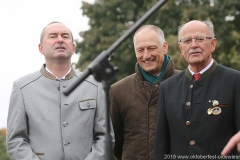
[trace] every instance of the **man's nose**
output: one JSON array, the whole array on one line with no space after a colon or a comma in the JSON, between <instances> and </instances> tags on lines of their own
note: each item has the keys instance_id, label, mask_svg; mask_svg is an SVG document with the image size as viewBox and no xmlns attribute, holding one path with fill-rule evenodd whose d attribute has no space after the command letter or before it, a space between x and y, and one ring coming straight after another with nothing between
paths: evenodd
<instances>
[{"instance_id":1,"label":"man's nose","mask_svg":"<svg viewBox=\"0 0 240 160\"><path fill-rule=\"evenodd\" d=\"M57 38L57 42L60 43L64 42L63 41L63 38L59 35Z\"/></svg>"},{"instance_id":2,"label":"man's nose","mask_svg":"<svg viewBox=\"0 0 240 160\"><path fill-rule=\"evenodd\" d=\"M191 46L191 47L195 48L193 47L198 47L198 42L197 44L196 39L192 39Z\"/></svg>"},{"instance_id":3,"label":"man's nose","mask_svg":"<svg viewBox=\"0 0 240 160\"><path fill-rule=\"evenodd\" d=\"M147 49L145 49L143 53L143 58L146 59L150 57L150 55Z\"/></svg>"}]
</instances>

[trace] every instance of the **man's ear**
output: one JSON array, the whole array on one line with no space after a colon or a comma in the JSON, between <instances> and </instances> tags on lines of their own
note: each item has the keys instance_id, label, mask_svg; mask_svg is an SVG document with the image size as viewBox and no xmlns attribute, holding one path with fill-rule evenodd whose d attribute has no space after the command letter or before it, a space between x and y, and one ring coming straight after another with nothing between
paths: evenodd
<instances>
[{"instance_id":1,"label":"man's ear","mask_svg":"<svg viewBox=\"0 0 240 160\"><path fill-rule=\"evenodd\" d=\"M72 56L75 52L76 48L76 44L74 42L72 45Z\"/></svg>"},{"instance_id":2,"label":"man's ear","mask_svg":"<svg viewBox=\"0 0 240 160\"><path fill-rule=\"evenodd\" d=\"M168 42L166 40L163 44L163 50L164 54L167 54L168 52Z\"/></svg>"},{"instance_id":3,"label":"man's ear","mask_svg":"<svg viewBox=\"0 0 240 160\"><path fill-rule=\"evenodd\" d=\"M44 54L43 49L43 45L41 43L38 45L39 51L41 54Z\"/></svg>"},{"instance_id":4,"label":"man's ear","mask_svg":"<svg viewBox=\"0 0 240 160\"><path fill-rule=\"evenodd\" d=\"M215 38L214 37L211 41L211 46L212 46L210 50L212 53L214 52L217 44L217 39Z\"/></svg>"}]
</instances>

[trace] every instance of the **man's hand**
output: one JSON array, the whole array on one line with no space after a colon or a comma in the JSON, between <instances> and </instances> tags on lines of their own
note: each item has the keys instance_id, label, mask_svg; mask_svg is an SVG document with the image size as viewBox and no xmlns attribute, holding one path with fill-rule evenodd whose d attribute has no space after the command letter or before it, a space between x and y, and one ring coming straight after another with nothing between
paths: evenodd
<instances>
[{"instance_id":1,"label":"man's hand","mask_svg":"<svg viewBox=\"0 0 240 160\"><path fill-rule=\"evenodd\" d=\"M228 154L236 145L237 147L238 152L240 152L240 131L232 137L224 148L222 152L221 151L221 155L223 155L223 156Z\"/></svg>"}]
</instances>

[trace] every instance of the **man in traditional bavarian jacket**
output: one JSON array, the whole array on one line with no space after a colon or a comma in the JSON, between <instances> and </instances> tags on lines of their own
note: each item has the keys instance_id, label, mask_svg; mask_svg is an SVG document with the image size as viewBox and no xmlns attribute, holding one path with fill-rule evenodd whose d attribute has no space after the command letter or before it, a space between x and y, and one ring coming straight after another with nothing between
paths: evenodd
<instances>
[{"instance_id":1,"label":"man in traditional bavarian jacket","mask_svg":"<svg viewBox=\"0 0 240 160\"><path fill-rule=\"evenodd\" d=\"M98 82L91 76L88 78L68 96L62 94L82 73L71 67L71 57L75 52L75 45L73 42L72 32L62 23L54 21L47 25L42 31L40 38L39 51L45 58L45 63L40 70L20 78L14 82L12 92L10 99L7 127L7 146L8 152L12 160L104 160L113 154L105 150L108 140L107 138L110 137L110 143L114 144L113 130L110 122L110 136L107 130L107 117L105 111L107 106L105 102L105 95L102 84Z\"/></svg>"},{"instance_id":2,"label":"man in traditional bavarian jacket","mask_svg":"<svg viewBox=\"0 0 240 160\"><path fill-rule=\"evenodd\" d=\"M189 64L187 69L178 74L171 77L167 80L161 83L158 102L157 121L155 141L154 156L154 160L171 159L221 159L221 152L228 141L240 128L240 72L220 65L212 59L212 54L215 50L217 42L214 33L213 25L211 21L201 21L193 20L179 27L178 33L179 35L179 47L183 56ZM236 154L234 149L231 154Z\"/></svg>"}]
</instances>

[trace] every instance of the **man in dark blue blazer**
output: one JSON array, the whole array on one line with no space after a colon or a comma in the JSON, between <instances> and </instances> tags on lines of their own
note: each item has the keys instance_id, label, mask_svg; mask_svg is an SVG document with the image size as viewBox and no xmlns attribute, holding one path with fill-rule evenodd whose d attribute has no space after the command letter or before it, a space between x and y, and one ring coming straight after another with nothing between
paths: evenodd
<instances>
[{"instance_id":1,"label":"man in dark blue blazer","mask_svg":"<svg viewBox=\"0 0 240 160\"><path fill-rule=\"evenodd\" d=\"M215 50L217 42L214 33L213 25L211 21L203 21L193 20L179 27L178 34L179 35L178 42L182 55L189 64L186 70L173 76L161 83L159 93L156 132L155 137L154 154L155 160L170 159L221 159L221 152L228 141L240 128L240 72L220 65L212 59L212 54ZM233 150L229 155L235 156L237 150Z\"/></svg>"}]
</instances>

